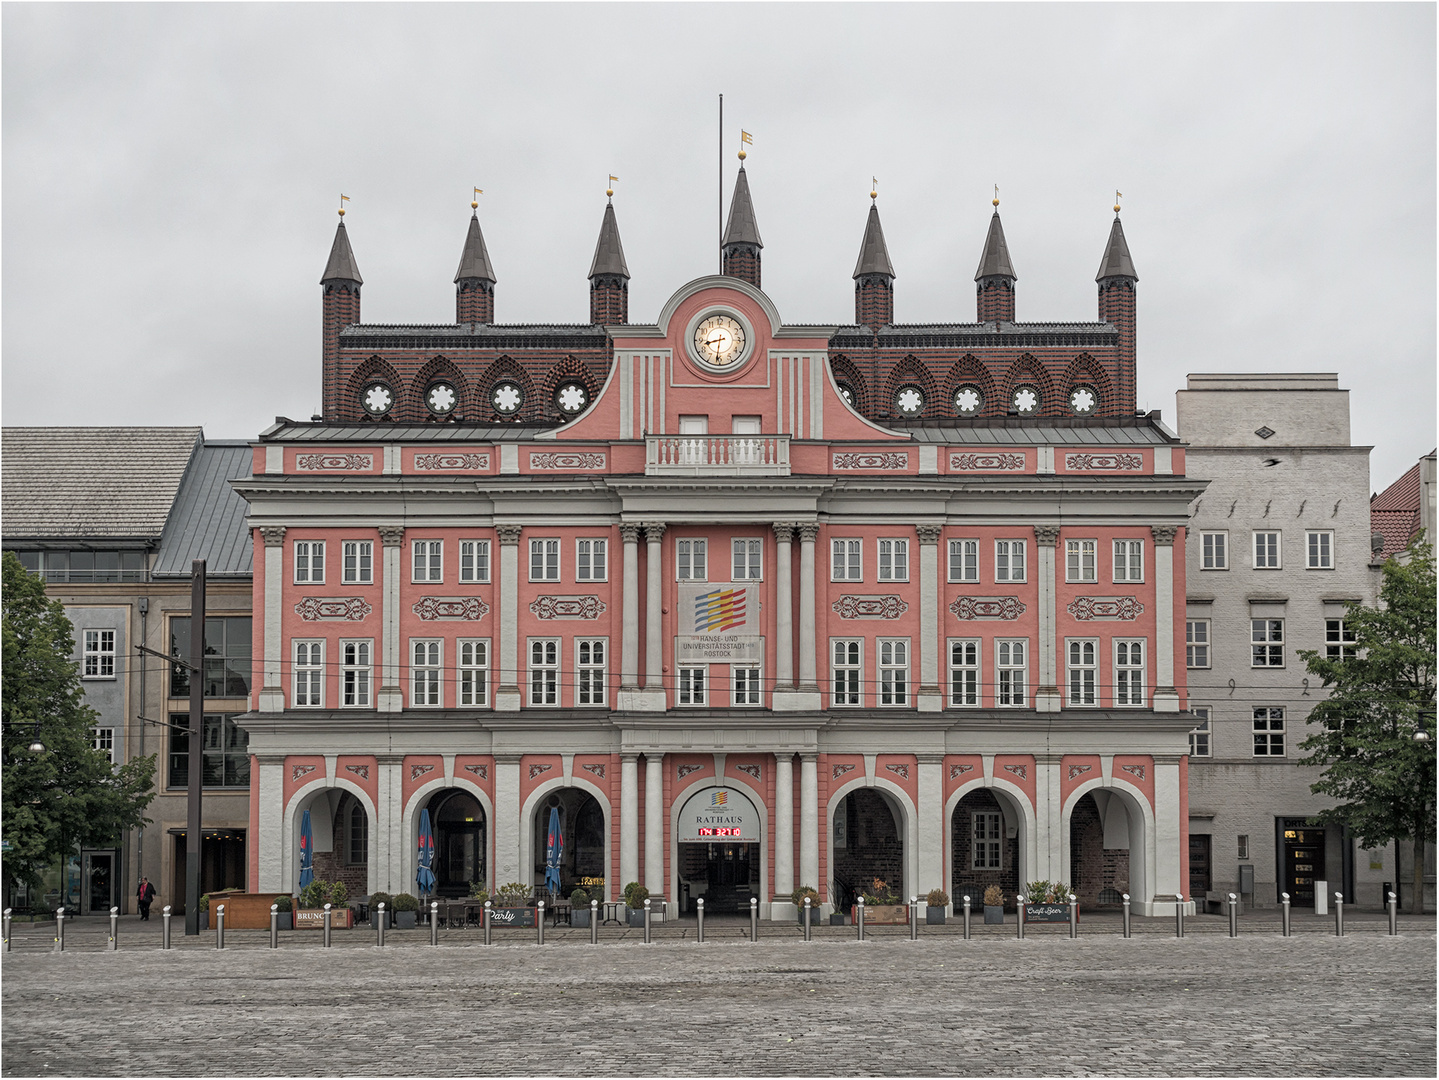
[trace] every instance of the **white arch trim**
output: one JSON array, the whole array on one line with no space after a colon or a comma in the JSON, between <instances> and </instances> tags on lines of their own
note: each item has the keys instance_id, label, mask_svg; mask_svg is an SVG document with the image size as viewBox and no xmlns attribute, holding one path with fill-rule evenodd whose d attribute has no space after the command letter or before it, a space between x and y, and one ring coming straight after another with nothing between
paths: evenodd
<instances>
[{"instance_id":1,"label":"white arch trim","mask_svg":"<svg viewBox=\"0 0 1439 1080\"><path fill-rule=\"evenodd\" d=\"M770 895L769 867L770 847L768 838L770 815L763 793L747 782L724 776L709 776L696 779L683 786L672 789L669 811L669 871L667 878L669 894L667 898L672 902L679 899L678 817L684 806L693 795L706 788L733 788L744 792L760 817L761 829L760 852L760 915L769 919Z\"/></svg>"},{"instance_id":2,"label":"white arch trim","mask_svg":"<svg viewBox=\"0 0 1439 1080\"><path fill-rule=\"evenodd\" d=\"M883 777L858 776L831 790L825 816L829 857L828 863L830 884L833 880L834 862L834 840L833 829L835 809L844 798L859 788L876 788L891 796L899 808L901 819L900 825L904 839L903 862L903 895L906 900L915 894L917 875L918 833L917 810L914 802L903 787ZM827 904L834 905L833 896L827 896Z\"/></svg>"},{"instance_id":3,"label":"white arch trim","mask_svg":"<svg viewBox=\"0 0 1439 1080\"><path fill-rule=\"evenodd\" d=\"M1155 896L1157 857L1154 809L1144 791L1126 780L1111 776L1094 778L1077 785L1063 804L1061 812L1061 830L1066 841L1070 835L1073 810L1080 798L1095 790L1104 790L1120 795L1130 820L1130 894L1135 902L1134 906L1141 914L1149 914ZM1061 871L1064 881L1071 880L1070 847L1067 842L1061 844ZM1136 824L1141 835L1136 845Z\"/></svg>"},{"instance_id":4,"label":"white arch trim","mask_svg":"<svg viewBox=\"0 0 1439 1080\"><path fill-rule=\"evenodd\" d=\"M1037 864L1038 854L1038 833L1036 811L1028 793L1017 784L997 776L987 780L982 776L976 776L959 785L947 798L944 805L944 856L946 891L952 889L956 868L952 865L953 847L953 817L959 803L964 797L982 790L990 790L996 793L1008 807L1016 812L1019 831L1021 866L1015 869L1021 889ZM962 898L951 896L952 904L962 904Z\"/></svg>"},{"instance_id":5,"label":"white arch trim","mask_svg":"<svg viewBox=\"0 0 1439 1080\"><path fill-rule=\"evenodd\" d=\"M580 789L593 796L600 805L604 819L604 865L606 869L606 893L614 895L609 873L612 841L611 828L611 811L608 794L591 781L573 775L567 779L562 776L541 782L522 803L520 813L521 876L525 883L532 886L539 883L533 881L532 855L535 832L534 817L537 803L552 791L569 787Z\"/></svg>"},{"instance_id":6,"label":"white arch trim","mask_svg":"<svg viewBox=\"0 0 1439 1080\"><path fill-rule=\"evenodd\" d=\"M374 876L377 871L379 822L376 807L367 792L352 781L338 776L313 780L295 791L286 806L282 823L282 861L281 889L293 894L298 892L298 831L301 825L303 810L307 808L320 796L335 790L345 791L355 796L366 809L370 824L367 846L367 891L374 891Z\"/></svg>"},{"instance_id":7,"label":"white arch trim","mask_svg":"<svg viewBox=\"0 0 1439 1080\"><path fill-rule=\"evenodd\" d=\"M399 887L396 891L415 893L418 867L418 831L420 811L435 792L445 789L460 789L476 798L486 816L486 888L493 891L494 808L490 797L480 786L467 778L438 776L414 789L405 803L397 830L401 841L398 845Z\"/></svg>"}]
</instances>

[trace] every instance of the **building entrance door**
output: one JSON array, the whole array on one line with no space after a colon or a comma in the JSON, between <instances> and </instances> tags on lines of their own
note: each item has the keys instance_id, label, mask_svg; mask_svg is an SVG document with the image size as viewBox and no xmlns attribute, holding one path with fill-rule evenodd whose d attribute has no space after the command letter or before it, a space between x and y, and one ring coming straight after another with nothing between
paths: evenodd
<instances>
[{"instance_id":1,"label":"building entrance door","mask_svg":"<svg viewBox=\"0 0 1439 1080\"><path fill-rule=\"evenodd\" d=\"M81 915L108 915L111 907L116 905L115 856L114 851L87 851L82 853Z\"/></svg>"},{"instance_id":2,"label":"building entrance door","mask_svg":"<svg viewBox=\"0 0 1439 1080\"><path fill-rule=\"evenodd\" d=\"M706 912L715 914L749 913L750 898L758 894L759 843L723 843L681 844L685 850L682 856L683 863L692 866L703 858L703 875L692 873L688 875L691 882L698 878L703 879Z\"/></svg>"},{"instance_id":3,"label":"building entrance door","mask_svg":"<svg viewBox=\"0 0 1439 1080\"><path fill-rule=\"evenodd\" d=\"M1283 834L1283 890L1289 893L1292 907L1313 907L1315 902L1315 881L1325 880L1325 830L1306 827L1300 822L1287 822Z\"/></svg>"},{"instance_id":4,"label":"building entrance door","mask_svg":"<svg viewBox=\"0 0 1439 1080\"><path fill-rule=\"evenodd\" d=\"M1212 836L1191 834L1189 840L1189 895L1193 898L1201 898L1212 889L1211 854Z\"/></svg>"}]
</instances>

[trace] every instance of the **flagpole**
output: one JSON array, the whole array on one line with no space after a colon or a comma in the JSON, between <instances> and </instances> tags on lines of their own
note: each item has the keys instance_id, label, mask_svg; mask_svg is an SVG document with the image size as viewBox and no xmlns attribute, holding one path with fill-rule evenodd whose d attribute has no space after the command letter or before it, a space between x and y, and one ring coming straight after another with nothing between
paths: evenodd
<instances>
[{"instance_id":1,"label":"flagpole","mask_svg":"<svg viewBox=\"0 0 1439 1080\"><path fill-rule=\"evenodd\" d=\"M718 143L718 196L717 200L718 210L719 265L720 274L723 275L723 233L724 229L723 220L723 93L719 97L719 120Z\"/></svg>"}]
</instances>

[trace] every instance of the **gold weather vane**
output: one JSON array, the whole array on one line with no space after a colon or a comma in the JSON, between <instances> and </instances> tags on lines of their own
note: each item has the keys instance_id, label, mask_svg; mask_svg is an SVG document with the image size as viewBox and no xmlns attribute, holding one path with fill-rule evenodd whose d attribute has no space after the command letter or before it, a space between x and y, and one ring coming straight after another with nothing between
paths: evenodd
<instances>
[{"instance_id":1,"label":"gold weather vane","mask_svg":"<svg viewBox=\"0 0 1439 1080\"><path fill-rule=\"evenodd\" d=\"M483 190L476 187L473 188L471 208L472 206L472 210L477 209L477 197L483 194Z\"/></svg>"},{"instance_id":2,"label":"gold weather vane","mask_svg":"<svg viewBox=\"0 0 1439 1080\"><path fill-rule=\"evenodd\" d=\"M999 202L999 189L997 183L994 186L994 197L991 204L997 209Z\"/></svg>"},{"instance_id":3,"label":"gold weather vane","mask_svg":"<svg viewBox=\"0 0 1439 1080\"><path fill-rule=\"evenodd\" d=\"M607 197L612 197L614 193L613 186L619 178L611 173L608 178L609 180L609 186L606 191Z\"/></svg>"},{"instance_id":4,"label":"gold weather vane","mask_svg":"<svg viewBox=\"0 0 1439 1080\"><path fill-rule=\"evenodd\" d=\"M872 189L870 193L872 200L877 199L877 178L872 176Z\"/></svg>"},{"instance_id":5,"label":"gold weather vane","mask_svg":"<svg viewBox=\"0 0 1439 1080\"><path fill-rule=\"evenodd\" d=\"M340 197L340 206L338 212L342 219L345 213L344 202L350 201L348 196L341 194Z\"/></svg>"},{"instance_id":6,"label":"gold weather vane","mask_svg":"<svg viewBox=\"0 0 1439 1080\"><path fill-rule=\"evenodd\" d=\"M1116 189L1115 204L1113 208L1117 216L1120 212L1120 200L1123 194Z\"/></svg>"},{"instance_id":7,"label":"gold weather vane","mask_svg":"<svg viewBox=\"0 0 1439 1080\"><path fill-rule=\"evenodd\" d=\"M751 134L742 129L741 132L741 148L739 149L738 156L741 161L745 160L747 155L743 145L747 144L752 145L753 141Z\"/></svg>"}]
</instances>

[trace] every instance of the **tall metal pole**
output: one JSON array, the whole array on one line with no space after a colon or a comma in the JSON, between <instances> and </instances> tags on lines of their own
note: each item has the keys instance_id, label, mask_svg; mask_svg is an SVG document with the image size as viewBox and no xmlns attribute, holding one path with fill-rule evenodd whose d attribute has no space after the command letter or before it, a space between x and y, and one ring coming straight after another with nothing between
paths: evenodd
<instances>
[{"instance_id":1,"label":"tall metal pole","mask_svg":"<svg viewBox=\"0 0 1439 1080\"><path fill-rule=\"evenodd\" d=\"M186 936L197 936L200 932L199 900L201 892L202 818L202 776L204 737L204 631L206 615L206 561L201 559L192 561L190 708L188 746L188 806L186 844Z\"/></svg>"},{"instance_id":2,"label":"tall metal pole","mask_svg":"<svg viewBox=\"0 0 1439 1080\"><path fill-rule=\"evenodd\" d=\"M718 188L718 231L719 245L718 249L719 271L723 275L723 235L724 231L723 212L723 97L722 92L719 96L719 121L718 144Z\"/></svg>"}]
</instances>

